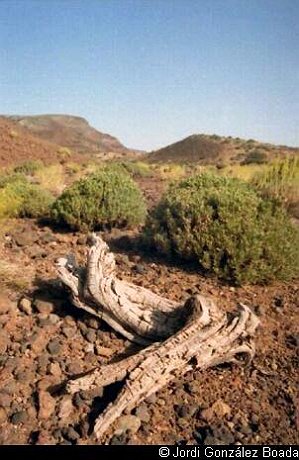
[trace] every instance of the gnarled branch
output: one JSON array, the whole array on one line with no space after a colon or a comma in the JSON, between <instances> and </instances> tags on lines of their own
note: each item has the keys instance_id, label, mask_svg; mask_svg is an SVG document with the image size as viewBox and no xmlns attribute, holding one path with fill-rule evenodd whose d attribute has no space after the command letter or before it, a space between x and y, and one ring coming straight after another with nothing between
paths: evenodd
<instances>
[{"instance_id":1,"label":"gnarled branch","mask_svg":"<svg viewBox=\"0 0 299 460\"><path fill-rule=\"evenodd\" d=\"M115 330L128 339L146 347L138 353L116 364L109 364L93 370L89 374L67 383L67 390L71 393L84 389L90 389L108 385L116 381L126 379L122 390L114 403L109 405L96 421L94 430L99 441L107 429L124 411L130 411L146 398L174 379L192 369L205 369L223 362L238 361L238 356L242 354L251 360L254 354L253 335L259 322L255 314L246 305L240 305L239 310L231 317L218 309L212 300L199 295L190 298L184 305L157 295L149 290L115 278L115 260L106 243L93 233L86 268L78 268L73 257L58 260L59 277L70 292L73 304L101 318Z\"/></svg>"}]
</instances>

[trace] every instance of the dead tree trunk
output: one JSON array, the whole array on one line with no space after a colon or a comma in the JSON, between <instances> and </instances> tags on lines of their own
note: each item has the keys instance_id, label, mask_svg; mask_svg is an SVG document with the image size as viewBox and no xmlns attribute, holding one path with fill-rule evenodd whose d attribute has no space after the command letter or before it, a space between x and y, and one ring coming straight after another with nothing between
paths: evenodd
<instances>
[{"instance_id":1,"label":"dead tree trunk","mask_svg":"<svg viewBox=\"0 0 299 460\"><path fill-rule=\"evenodd\" d=\"M130 411L146 398L174 379L192 369L205 369L220 363L232 361L238 362L238 357L245 355L250 361L255 353L252 337L259 323L255 314L243 303L234 315L228 315L218 309L211 300L199 295L190 298L184 305L159 296L146 289L124 281L118 280L115 275L115 260L106 243L93 233L86 267L78 267L73 257L61 258L58 263L58 271L60 279L69 290L73 304L101 318L115 330L128 339L145 346L142 351L116 364L111 364L95 369L85 376L68 382L67 389L71 394L83 389L91 389L108 385L116 381L125 379L124 387L114 403L109 405L96 421L94 431L99 441L107 429L124 411Z\"/></svg>"}]
</instances>

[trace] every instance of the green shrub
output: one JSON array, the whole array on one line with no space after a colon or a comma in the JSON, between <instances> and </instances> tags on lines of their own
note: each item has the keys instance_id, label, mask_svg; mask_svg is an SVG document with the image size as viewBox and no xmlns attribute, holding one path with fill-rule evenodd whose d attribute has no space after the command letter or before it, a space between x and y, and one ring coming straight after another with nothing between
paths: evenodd
<instances>
[{"instance_id":1,"label":"green shrub","mask_svg":"<svg viewBox=\"0 0 299 460\"><path fill-rule=\"evenodd\" d=\"M65 223L75 229L92 229L105 226L114 227L130 226L144 222L146 211L145 204L141 192L131 178L119 168L114 166L104 168L91 175L80 180L64 191L61 196L57 199L52 208L52 216L54 220L61 223Z\"/></svg>"},{"instance_id":2,"label":"green shrub","mask_svg":"<svg viewBox=\"0 0 299 460\"><path fill-rule=\"evenodd\" d=\"M5 188L11 184L15 184L16 182L20 182L24 184L26 184L28 181L25 175L21 173L17 173L13 172L15 173L9 174L9 173L1 175L0 178L0 189L4 189Z\"/></svg>"},{"instance_id":3,"label":"green shrub","mask_svg":"<svg viewBox=\"0 0 299 460\"><path fill-rule=\"evenodd\" d=\"M261 191L264 196L274 198L278 200L288 208L294 217L299 217L298 209L299 207L299 157L293 156L272 163L269 167L260 173L254 176L252 183L257 189Z\"/></svg>"},{"instance_id":4,"label":"green shrub","mask_svg":"<svg viewBox=\"0 0 299 460\"><path fill-rule=\"evenodd\" d=\"M209 173L205 173L182 181L171 186L160 202L148 217L145 229L145 240L161 252L170 255L176 255L183 259L197 261L202 269L217 276L222 279L239 284L247 282L264 283L276 278L289 280L298 270L298 251L299 243L298 232L292 225L283 209L274 201L264 199L249 185L235 178L221 177Z\"/></svg>"},{"instance_id":5,"label":"green shrub","mask_svg":"<svg viewBox=\"0 0 299 460\"><path fill-rule=\"evenodd\" d=\"M245 165L250 164L262 164L267 163L268 159L267 155L263 150L259 149L256 149L249 152L246 157L242 163L243 164Z\"/></svg>"},{"instance_id":6,"label":"green shrub","mask_svg":"<svg viewBox=\"0 0 299 460\"><path fill-rule=\"evenodd\" d=\"M6 184L0 187L0 218L7 217L7 218L14 217L28 217L35 218L45 216L49 213L49 209L53 202L53 198L51 194L34 184L32 184L22 175L15 174L7 177Z\"/></svg>"},{"instance_id":7,"label":"green shrub","mask_svg":"<svg viewBox=\"0 0 299 460\"><path fill-rule=\"evenodd\" d=\"M19 165L14 168L14 172L26 175L32 175L39 169L43 167L43 162L39 160L29 160Z\"/></svg>"},{"instance_id":8,"label":"green shrub","mask_svg":"<svg viewBox=\"0 0 299 460\"><path fill-rule=\"evenodd\" d=\"M132 177L143 178L150 177L152 176L152 172L151 167L149 164L139 161L126 161L128 162L123 162L121 163L126 170Z\"/></svg>"}]
</instances>

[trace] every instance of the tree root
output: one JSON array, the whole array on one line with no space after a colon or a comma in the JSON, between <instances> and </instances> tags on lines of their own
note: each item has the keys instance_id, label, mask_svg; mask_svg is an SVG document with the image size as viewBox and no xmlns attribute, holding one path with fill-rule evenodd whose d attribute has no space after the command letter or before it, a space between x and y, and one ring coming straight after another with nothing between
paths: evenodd
<instances>
[{"instance_id":1,"label":"tree root","mask_svg":"<svg viewBox=\"0 0 299 460\"><path fill-rule=\"evenodd\" d=\"M255 350L252 337L260 321L247 306L241 304L237 312L231 315L221 312L211 300L200 295L193 296L183 305L155 294L149 290L124 281L118 280L115 275L115 260L106 243L93 233L86 268L78 267L73 257L61 258L58 263L58 271L60 279L70 292L72 301L75 306L101 318L115 330L131 341L146 346L143 350L115 364L109 364L95 369L85 376L69 381L66 388L69 393L106 386L120 380L125 380L124 386L114 403L109 404L95 422L94 432L99 442L112 423L124 412L131 411L146 398L176 378L193 369L203 370L225 362L239 362L242 355L249 361L253 358Z\"/></svg>"}]
</instances>

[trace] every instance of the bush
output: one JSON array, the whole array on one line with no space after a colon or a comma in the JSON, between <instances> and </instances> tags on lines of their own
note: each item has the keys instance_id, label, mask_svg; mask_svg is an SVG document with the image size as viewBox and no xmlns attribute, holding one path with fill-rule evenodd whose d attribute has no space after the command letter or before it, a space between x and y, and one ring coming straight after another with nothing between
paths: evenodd
<instances>
[{"instance_id":1,"label":"bush","mask_svg":"<svg viewBox=\"0 0 299 460\"><path fill-rule=\"evenodd\" d=\"M148 217L145 229L145 239L163 254L176 255L183 259L197 261L202 269L223 279L238 284L247 282L264 283L276 278L289 280L298 270L298 249L299 243L298 232L292 225L285 212L276 202L264 199L246 183L234 178L222 177L207 173L189 178L171 186L160 202Z\"/></svg>"},{"instance_id":2,"label":"bush","mask_svg":"<svg viewBox=\"0 0 299 460\"><path fill-rule=\"evenodd\" d=\"M152 172L151 167L149 164L139 161L126 161L128 162L123 162L121 163L125 169L132 177L143 178L150 177L152 176Z\"/></svg>"},{"instance_id":3,"label":"bush","mask_svg":"<svg viewBox=\"0 0 299 460\"><path fill-rule=\"evenodd\" d=\"M51 194L38 186L28 182L24 176L16 174L7 177L6 183L0 187L0 218L7 217L7 218L14 217L28 217L35 218L45 216L46 217L53 202L53 198Z\"/></svg>"},{"instance_id":4,"label":"bush","mask_svg":"<svg viewBox=\"0 0 299 460\"><path fill-rule=\"evenodd\" d=\"M261 191L264 196L274 198L278 200L288 208L294 217L299 217L298 209L299 201L299 157L292 156L273 163L265 170L258 174L252 179L252 183L257 189Z\"/></svg>"},{"instance_id":5,"label":"bush","mask_svg":"<svg viewBox=\"0 0 299 460\"><path fill-rule=\"evenodd\" d=\"M242 163L242 164L246 165L253 164L262 164L267 163L268 159L267 155L263 150L259 149L255 149L255 150L250 151Z\"/></svg>"},{"instance_id":6,"label":"bush","mask_svg":"<svg viewBox=\"0 0 299 460\"><path fill-rule=\"evenodd\" d=\"M145 217L146 211L145 204L141 193L131 178L119 168L111 167L106 167L97 172L80 180L64 191L61 196L57 199L52 208L52 216L55 221L67 224L75 229L92 229L105 226L114 227L131 226L143 222Z\"/></svg>"},{"instance_id":7,"label":"bush","mask_svg":"<svg viewBox=\"0 0 299 460\"><path fill-rule=\"evenodd\" d=\"M29 160L19 165L14 168L14 172L26 175L32 175L39 169L43 167L43 165L42 161L38 160Z\"/></svg>"}]
</instances>

